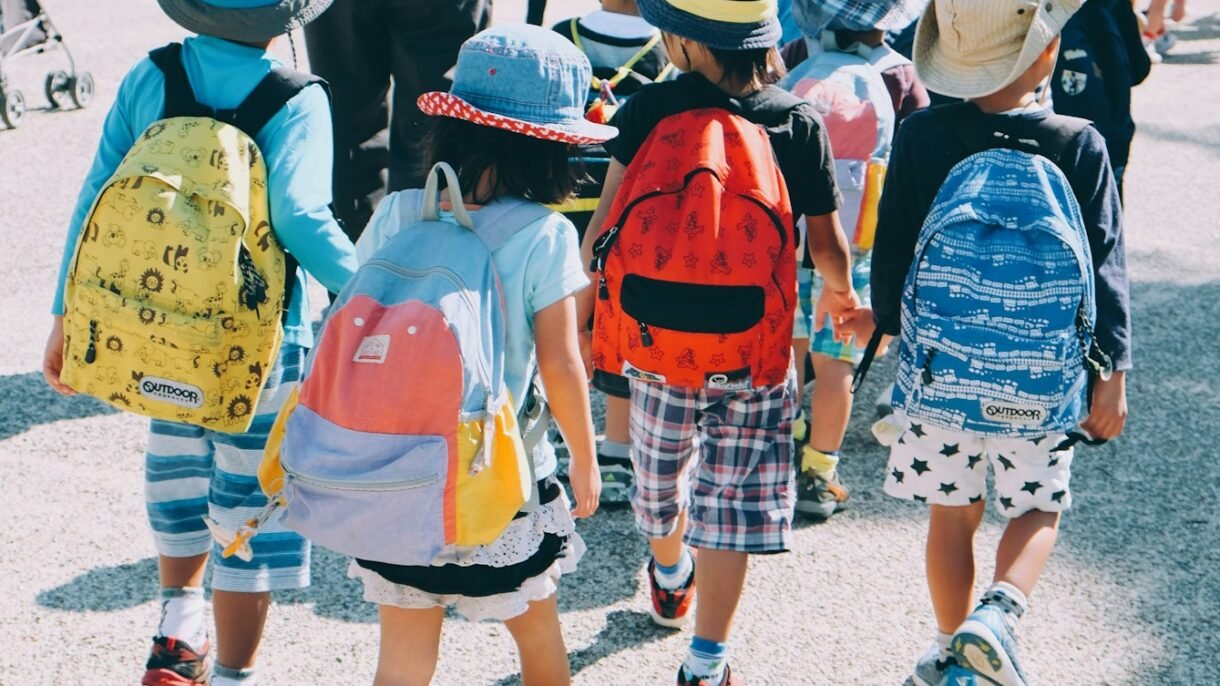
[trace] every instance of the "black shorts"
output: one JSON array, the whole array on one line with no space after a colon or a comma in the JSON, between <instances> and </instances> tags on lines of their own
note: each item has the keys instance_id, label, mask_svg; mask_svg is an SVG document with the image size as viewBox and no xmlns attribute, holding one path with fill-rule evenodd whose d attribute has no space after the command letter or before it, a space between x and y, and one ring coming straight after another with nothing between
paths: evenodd
<instances>
[{"instance_id":1,"label":"black shorts","mask_svg":"<svg viewBox=\"0 0 1220 686\"><path fill-rule=\"evenodd\" d=\"M630 386L629 379L622 376L599 370L594 370L593 386L604 393L611 396L624 399L630 399Z\"/></svg>"}]
</instances>

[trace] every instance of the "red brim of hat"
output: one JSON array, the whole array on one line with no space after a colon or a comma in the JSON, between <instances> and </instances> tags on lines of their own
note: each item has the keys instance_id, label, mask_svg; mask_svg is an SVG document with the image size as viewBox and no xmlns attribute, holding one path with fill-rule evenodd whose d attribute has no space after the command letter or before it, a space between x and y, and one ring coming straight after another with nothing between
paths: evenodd
<instances>
[{"instance_id":1,"label":"red brim of hat","mask_svg":"<svg viewBox=\"0 0 1220 686\"><path fill-rule=\"evenodd\" d=\"M418 108L426 115L448 117L467 121L479 125L497 128L539 139L581 145L602 143L617 136L617 128L582 120L568 127L547 126L491 113L477 108L462 99L447 92L429 92L420 96L417 101Z\"/></svg>"}]
</instances>

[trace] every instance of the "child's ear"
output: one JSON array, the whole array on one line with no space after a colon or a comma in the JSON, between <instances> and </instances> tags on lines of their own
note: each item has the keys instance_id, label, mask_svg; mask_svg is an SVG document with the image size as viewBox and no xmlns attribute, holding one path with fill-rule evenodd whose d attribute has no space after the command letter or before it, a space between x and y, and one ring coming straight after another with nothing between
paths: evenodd
<instances>
[{"instance_id":1,"label":"child's ear","mask_svg":"<svg viewBox=\"0 0 1220 686\"><path fill-rule=\"evenodd\" d=\"M1043 55L1044 58L1054 58L1057 56L1060 46L1060 37L1057 35L1045 49Z\"/></svg>"}]
</instances>

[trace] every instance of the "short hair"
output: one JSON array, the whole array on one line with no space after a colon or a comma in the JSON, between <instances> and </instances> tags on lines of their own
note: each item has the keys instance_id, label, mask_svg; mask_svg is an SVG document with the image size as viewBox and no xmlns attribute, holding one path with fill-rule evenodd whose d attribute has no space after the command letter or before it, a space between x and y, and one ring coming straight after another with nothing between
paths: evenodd
<instances>
[{"instance_id":1,"label":"short hair","mask_svg":"<svg viewBox=\"0 0 1220 686\"><path fill-rule=\"evenodd\" d=\"M575 146L560 142L539 139L497 128L448 117L434 117L424 145L425 172L438 162L446 162L456 170L463 194L475 195L480 180L489 169L492 173L493 186L488 197L472 197L475 204L485 204L505 195L515 195L542 204L560 203L572 196L582 177L579 167L571 162Z\"/></svg>"},{"instance_id":2,"label":"short hair","mask_svg":"<svg viewBox=\"0 0 1220 686\"><path fill-rule=\"evenodd\" d=\"M724 81L736 85L756 82L766 85L774 84L780 81L787 72L782 57L776 47L750 49L746 50L726 50L707 46L712 55L724 70Z\"/></svg>"}]
</instances>

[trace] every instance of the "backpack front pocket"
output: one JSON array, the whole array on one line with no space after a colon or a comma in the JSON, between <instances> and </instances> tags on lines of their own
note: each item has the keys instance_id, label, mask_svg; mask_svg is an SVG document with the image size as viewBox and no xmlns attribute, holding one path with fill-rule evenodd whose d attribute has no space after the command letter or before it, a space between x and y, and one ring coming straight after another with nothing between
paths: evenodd
<instances>
[{"instance_id":1,"label":"backpack front pocket","mask_svg":"<svg viewBox=\"0 0 1220 686\"><path fill-rule=\"evenodd\" d=\"M289 418L281 458L287 481L284 491L288 501L282 523L322 546L357 558L402 565L429 565L445 547L445 490L451 443L443 436L376 434L350 430L337 426L301 404Z\"/></svg>"}]
</instances>

